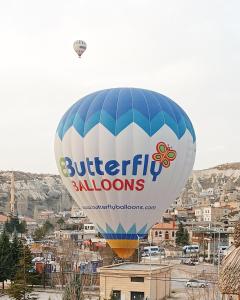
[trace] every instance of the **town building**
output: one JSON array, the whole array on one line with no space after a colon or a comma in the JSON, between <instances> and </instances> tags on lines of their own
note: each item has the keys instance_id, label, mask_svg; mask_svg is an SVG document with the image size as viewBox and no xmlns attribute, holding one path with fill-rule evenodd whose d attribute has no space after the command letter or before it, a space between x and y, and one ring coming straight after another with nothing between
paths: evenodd
<instances>
[{"instance_id":1,"label":"town building","mask_svg":"<svg viewBox=\"0 0 240 300\"><path fill-rule=\"evenodd\" d=\"M180 222L185 222L192 221L195 217L195 213L194 209L189 207L189 208L180 207L178 208L179 207L175 208L174 212L175 216L175 220L176 219Z\"/></svg>"},{"instance_id":2,"label":"town building","mask_svg":"<svg viewBox=\"0 0 240 300\"><path fill-rule=\"evenodd\" d=\"M209 196L213 196L214 194L214 188L209 188L205 190L203 190L200 192L200 196L204 196L202 197Z\"/></svg>"},{"instance_id":3,"label":"town building","mask_svg":"<svg viewBox=\"0 0 240 300\"><path fill-rule=\"evenodd\" d=\"M72 225L76 224L80 224L89 223L89 220L83 211L75 204L73 204L71 211L70 216L67 220L66 223Z\"/></svg>"},{"instance_id":4,"label":"town building","mask_svg":"<svg viewBox=\"0 0 240 300\"><path fill-rule=\"evenodd\" d=\"M206 222L204 227L204 222L198 222L195 226L188 230L190 236L190 240L192 244L196 244L200 246L200 251L201 253L205 253L209 250L212 254L214 253L216 254L220 246L229 246L232 244L232 240L233 232L232 228L228 228L226 229L221 227L215 226L206 226Z\"/></svg>"},{"instance_id":5,"label":"town building","mask_svg":"<svg viewBox=\"0 0 240 300\"><path fill-rule=\"evenodd\" d=\"M86 223L88 224L84 224L83 229L83 239L85 240L89 240L95 237L96 237L97 233L96 228L95 230L95 225L91 223Z\"/></svg>"},{"instance_id":6,"label":"town building","mask_svg":"<svg viewBox=\"0 0 240 300\"><path fill-rule=\"evenodd\" d=\"M38 215L37 217L39 221L46 221L54 218L55 216L54 212L53 211L45 210L46 211L41 211Z\"/></svg>"},{"instance_id":7,"label":"town building","mask_svg":"<svg viewBox=\"0 0 240 300\"><path fill-rule=\"evenodd\" d=\"M151 228L149 232L148 238L149 242L155 245L159 245L159 246L163 245L163 246L167 245L174 246L176 245L175 241L176 237L176 233L178 229L178 227L175 221L167 223L158 223Z\"/></svg>"},{"instance_id":8,"label":"town building","mask_svg":"<svg viewBox=\"0 0 240 300\"><path fill-rule=\"evenodd\" d=\"M196 206L202 207L206 206L207 207L211 205L211 202L209 197L201 197L203 198L199 198L198 201L198 205Z\"/></svg>"},{"instance_id":9,"label":"town building","mask_svg":"<svg viewBox=\"0 0 240 300\"><path fill-rule=\"evenodd\" d=\"M71 218L86 218L86 214L74 203L71 209Z\"/></svg>"},{"instance_id":10,"label":"town building","mask_svg":"<svg viewBox=\"0 0 240 300\"><path fill-rule=\"evenodd\" d=\"M171 293L171 269L169 265L149 264L124 263L102 267L99 269L100 273L100 300L109 299L122 300L134 300L157 299L159 300L168 298Z\"/></svg>"},{"instance_id":11,"label":"town building","mask_svg":"<svg viewBox=\"0 0 240 300\"><path fill-rule=\"evenodd\" d=\"M220 220L223 216L229 214L227 213L231 212L231 209L224 207L220 207L209 206L205 207L199 207L195 209L195 213L196 221L201 222L213 222L220 221Z\"/></svg>"},{"instance_id":12,"label":"town building","mask_svg":"<svg viewBox=\"0 0 240 300\"><path fill-rule=\"evenodd\" d=\"M67 229L59 230L54 232L55 239L60 240L69 240L81 242L85 241L89 241L90 243L90 240L96 237L97 232L94 225L95 224L89 223L85 224L83 224L83 228L79 230L71 230Z\"/></svg>"},{"instance_id":13,"label":"town building","mask_svg":"<svg viewBox=\"0 0 240 300\"><path fill-rule=\"evenodd\" d=\"M83 232L82 230L59 230L54 232L55 238L57 240L65 240L79 241L83 241L84 237Z\"/></svg>"}]
</instances>

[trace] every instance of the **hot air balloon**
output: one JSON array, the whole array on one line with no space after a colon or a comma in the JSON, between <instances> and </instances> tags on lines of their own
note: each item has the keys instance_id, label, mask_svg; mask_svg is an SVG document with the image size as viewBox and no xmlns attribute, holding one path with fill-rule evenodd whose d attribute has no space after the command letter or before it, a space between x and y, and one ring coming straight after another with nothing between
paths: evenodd
<instances>
[{"instance_id":1,"label":"hot air balloon","mask_svg":"<svg viewBox=\"0 0 240 300\"><path fill-rule=\"evenodd\" d=\"M55 153L57 165L63 181L72 196L78 204L85 212L119 257L126 258L131 256L138 244L138 240L146 235L149 229L159 220L161 215L179 195L191 172L195 160L196 138L192 123L183 109L170 99L163 95L153 91L136 88L114 88L95 92L84 97L74 104L70 108L63 116L58 126L55 141Z\"/></svg>"},{"instance_id":2,"label":"hot air balloon","mask_svg":"<svg viewBox=\"0 0 240 300\"><path fill-rule=\"evenodd\" d=\"M73 47L76 53L78 54L79 58L81 58L81 56L85 51L87 47L87 45L85 41L81 40L76 40L73 45Z\"/></svg>"}]
</instances>

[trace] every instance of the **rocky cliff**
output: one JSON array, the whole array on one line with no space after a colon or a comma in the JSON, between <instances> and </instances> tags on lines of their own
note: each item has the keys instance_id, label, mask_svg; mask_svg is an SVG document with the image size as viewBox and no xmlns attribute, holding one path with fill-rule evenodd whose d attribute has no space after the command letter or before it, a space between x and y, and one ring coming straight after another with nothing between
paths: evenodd
<instances>
[{"instance_id":1,"label":"rocky cliff","mask_svg":"<svg viewBox=\"0 0 240 300\"><path fill-rule=\"evenodd\" d=\"M48 209L57 212L66 209L70 209L72 205L73 201L71 197L63 185L60 176L55 175L43 174L38 174L26 173L18 171L14 171L15 187L15 197L16 207L19 215L24 215L32 217L39 211ZM0 171L0 211L5 212L5 213L9 212L9 200L10 194L11 178L12 172L8 171Z\"/></svg>"},{"instance_id":2,"label":"rocky cliff","mask_svg":"<svg viewBox=\"0 0 240 300\"><path fill-rule=\"evenodd\" d=\"M230 163L228 164L220 165L210 169L194 171L192 175L189 179L182 194L180 198L184 204L194 204L194 200L200 197L201 198L207 197L213 202L219 201L223 201L227 202L232 201L240 201L240 163Z\"/></svg>"}]
</instances>

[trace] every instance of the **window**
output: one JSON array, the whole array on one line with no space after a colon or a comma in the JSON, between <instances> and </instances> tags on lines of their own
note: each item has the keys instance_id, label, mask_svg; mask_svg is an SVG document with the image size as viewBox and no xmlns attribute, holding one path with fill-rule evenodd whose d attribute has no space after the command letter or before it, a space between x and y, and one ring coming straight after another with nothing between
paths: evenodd
<instances>
[{"instance_id":1,"label":"window","mask_svg":"<svg viewBox=\"0 0 240 300\"><path fill-rule=\"evenodd\" d=\"M162 237L162 231L159 231L159 237Z\"/></svg>"},{"instance_id":2,"label":"window","mask_svg":"<svg viewBox=\"0 0 240 300\"><path fill-rule=\"evenodd\" d=\"M172 232L172 236L174 239L175 235L175 232L173 230Z\"/></svg>"},{"instance_id":3,"label":"window","mask_svg":"<svg viewBox=\"0 0 240 300\"><path fill-rule=\"evenodd\" d=\"M168 240L169 238L169 232L167 230L165 233L165 240Z\"/></svg>"},{"instance_id":4,"label":"window","mask_svg":"<svg viewBox=\"0 0 240 300\"><path fill-rule=\"evenodd\" d=\"M156 230L155 232L155 237L157 237L158 236L158 232Z\"/></svg>"},{"instance_id":5,"label":"window","mask_svg":"<svg viewBox=\"0 0 240 300\"><path fill-rule=\"evenodd\" d=\"M144 277L131 277L131 282L144 282Z\"/></svg>"}]
</instances>

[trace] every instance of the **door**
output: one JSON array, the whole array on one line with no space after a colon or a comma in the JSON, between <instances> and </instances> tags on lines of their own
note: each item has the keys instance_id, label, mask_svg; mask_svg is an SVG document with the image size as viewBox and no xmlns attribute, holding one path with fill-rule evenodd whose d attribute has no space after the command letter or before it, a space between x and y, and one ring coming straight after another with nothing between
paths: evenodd
<instances>
[{"instance_id":1,"label":"door","mask_svg":"<svg viewBox=\"0 0 240 300\"><path fill-rule=\"evenodd\" d=\"M131 292L131 300L144 300L144 292Z\"/></svg>"},{"instance_id":2,"label":"door","mask_svg":"<svg viewBox=\"0 0 240 300\"><path fill-rule=\"evenodd\" d=\"M165 240L169 240L169 232L167 230L165 233Z\"/></svg>"},{"instance_id":3,"label":"door","mask_svg":"<svg viewBox=\"0 0 240 300\"><path fill-rule=\"evenodd\" d=\"M121 291L117 290L113 290L112 293L112 300L121 300Z\"/></svg>"}]
</instances>

